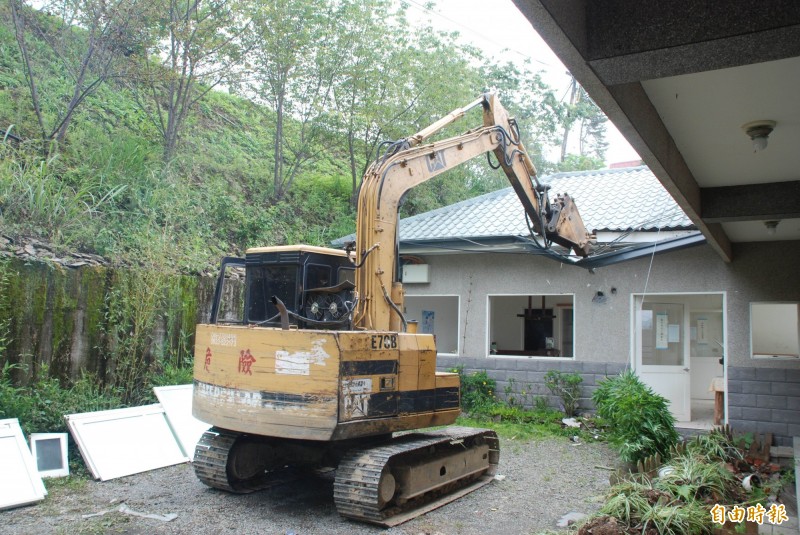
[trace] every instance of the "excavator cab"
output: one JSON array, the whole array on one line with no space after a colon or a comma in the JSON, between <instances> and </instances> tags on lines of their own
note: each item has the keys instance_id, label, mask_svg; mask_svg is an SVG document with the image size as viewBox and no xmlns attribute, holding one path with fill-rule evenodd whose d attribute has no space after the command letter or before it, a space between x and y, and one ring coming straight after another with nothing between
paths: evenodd
<instances>
[{"instance_id":1,"label":"excavator cab","mask_svg":"<svg viewBox=\"0 0 800 535\"><path fill-rule=\"evenodd\" d=\"M355 268L345 251L305 245L265 247L247 249L245 258L226 258L223 262L216 288L211 320L212 325L219 322L272 327L281 326L282 318L278 303L284 305L288 324L301 328L330 329L351 329L350 321L355 297L354 287ZM232 321L219 319L219 311L223 309L222 301L226 295L224 285L230 281L226 279L226 273L231 265L245 270L244 292L240 296L241 303L236 307L244 312Z\"/></svg>"},{"instance_id":2,"label":"excavator cab","mask_svg":"<svg viewBox=\"0 0 800 535\"><path fill-rule=\"evenodd\" d=\"M305 328L331 329L336 328L349 330L349 318L354 304L354 268L345 251L304 245L255 248L247 251L245 260L246 274L245 306L248 324L276 326L281 324L281 314L274 297L284 304L290 324Z\"/></svg>"}]
</instances>

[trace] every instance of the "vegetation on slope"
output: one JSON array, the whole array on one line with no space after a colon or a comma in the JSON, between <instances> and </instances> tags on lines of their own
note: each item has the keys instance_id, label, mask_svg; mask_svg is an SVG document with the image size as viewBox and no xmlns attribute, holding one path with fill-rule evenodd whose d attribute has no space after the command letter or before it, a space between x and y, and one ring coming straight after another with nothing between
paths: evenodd
<instances>
[{"instance_id":1,"label":"vegetation on slope","mask_svg":"<svg viewBox=\"0 0 800 535\"><path fill-rule=\"evenodd\" d=\"M100 254L118 263L187 272L203 271L224 255L240 253L249 246L306 242L321 245L354 231L353 200L359 178L383 141L407 136L492 86L503 93L503 102L519 118L527 144L537 153L537 164L544 173L565 166L601 166L605 141L595 127L603 117L590 101L561 102L531 70L483 58L479 51L458 44L455 36L408 24L403 7L384 0L311 0L207 2L182 15L177 11L183 4L169 0L36 2L41 12L18 0L0 6L0 135L0 229L4 234L33 236L63 248ZM418 213L505 186L505 179L482 162L474 162L414 190L407 200L405 214ZM560 146L565 126L575 124L576 115L592 135L586 154L568 156L558 165L539 156L546 149Z\"/></svg>"}]
</instances>

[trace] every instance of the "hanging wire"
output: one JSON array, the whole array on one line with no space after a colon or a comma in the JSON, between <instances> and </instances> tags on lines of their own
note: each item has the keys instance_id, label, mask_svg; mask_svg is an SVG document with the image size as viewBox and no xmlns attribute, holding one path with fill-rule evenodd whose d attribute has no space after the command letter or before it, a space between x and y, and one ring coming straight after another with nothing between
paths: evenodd
<instances>
[{"instance_id":1,"label":"hanging wire","mask_svg":"<svg viewBox=\"0 0 800 535\"><path fill-rule=\"evenodd\" d=\"M658 238L661 231L661 227L659 226L656 236L656 240L653 244L653 251L652 251L649 265L646 278L644 289L642 296L642 302L643 304L646 295L653 264L655 254L658 244Z\"/></svg>"}]
</instances>

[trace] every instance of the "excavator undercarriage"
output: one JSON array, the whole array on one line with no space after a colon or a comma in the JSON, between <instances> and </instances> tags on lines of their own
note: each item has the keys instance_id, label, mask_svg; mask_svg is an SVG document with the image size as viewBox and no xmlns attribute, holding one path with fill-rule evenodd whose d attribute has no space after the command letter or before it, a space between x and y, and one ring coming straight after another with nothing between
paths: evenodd
<instances>
[{"instance_id":1,"label":"excavator undercarriage","mask_svg":"<svg viewBox=\"0 0 800 535\"><path fill-rule=\"evenodd\" d=\"M284 483L296 477L300 472L324 468L335 462L334 500L337 510L342 516L387 527L394 526L452 501L490 482L495 474L499 459L499 443L495 431L460 427L449 427L437 431L408 433L393 437L373 437L368 441L337 443L290 441L250 435L214 428L204 433L196 449L194 463L196 475L206 485L233 493L249 493Z\"/></svg>"}]
</instances>

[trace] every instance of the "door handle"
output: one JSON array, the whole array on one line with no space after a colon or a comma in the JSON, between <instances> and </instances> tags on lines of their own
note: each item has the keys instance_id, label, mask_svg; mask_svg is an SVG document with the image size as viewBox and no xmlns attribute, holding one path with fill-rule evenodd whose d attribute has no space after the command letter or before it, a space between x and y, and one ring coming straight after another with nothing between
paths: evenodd
<instances>
[{"instance_id":1,"label":"door handle","mask_svg":"<svg viewBox=\"0 0 800 535\"><path fill-rule=\"evenodd\" d=\"M683 369L683 371L688 372L691 370L687 367Z\"/></svg>"}]
</instances>

